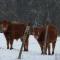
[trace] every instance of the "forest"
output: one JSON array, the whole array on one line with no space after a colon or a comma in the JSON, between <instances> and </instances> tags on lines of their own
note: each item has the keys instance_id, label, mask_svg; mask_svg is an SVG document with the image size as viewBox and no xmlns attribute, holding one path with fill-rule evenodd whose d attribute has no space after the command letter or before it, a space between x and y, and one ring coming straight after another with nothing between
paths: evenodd
<instances>
[{"instance_id":1,"label":"forest","mask_svg":"<svg viewBox=\"0 0 60 60\"><path fill-rule=\"evenodd\" d=\"M37 26L40 25L45 24L47 20L51 23L57 26L58 31L60 32L60 0L0 0L0 20L4 20L2 19L6 18L11 21L13 20L22 21L30 21L31 22L33 26Z\"/></svg>"}]
</instances>

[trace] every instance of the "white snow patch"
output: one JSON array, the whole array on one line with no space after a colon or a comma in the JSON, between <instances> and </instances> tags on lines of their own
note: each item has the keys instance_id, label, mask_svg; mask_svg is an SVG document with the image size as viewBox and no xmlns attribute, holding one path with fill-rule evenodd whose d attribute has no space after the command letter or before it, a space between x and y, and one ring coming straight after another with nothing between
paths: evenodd
<instances>
[{"instance_id":1,"label":"white snow patch","mask_svg":"<svg viewBox=\"0 0 60 60\"><path fill-rule=\"evenodd\" d=\"M55 54L53 55L41 55L41 52L40 47L37 41L34 37L35 36L30 35L29 40L29 51L28 52L24 52L23 50L21 60L60 60L60 37L57 38L57 40L55 50ZM22 43L20 39L18 41L14 40L13 47L15 49L11 49L13 50L6 49L6 41L5 37L1 32L0 35L0 60L19 60L21 59L17 59L19 54L20 48Z\"/></svg>"}]
</instances>

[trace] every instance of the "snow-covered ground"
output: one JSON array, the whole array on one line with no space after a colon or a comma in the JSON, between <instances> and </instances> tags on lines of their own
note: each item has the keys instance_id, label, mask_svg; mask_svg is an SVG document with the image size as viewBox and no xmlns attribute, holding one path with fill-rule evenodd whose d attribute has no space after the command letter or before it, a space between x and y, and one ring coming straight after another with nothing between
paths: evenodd
<instances>
[{"instance_id":1,"label":"snow-covered ground","mask_svg":"<svg viewBox=\"0 0 60 60\"><path fill-rule=\"evenodd\" d=\"M26 52L23 51L22 55L21 60L60 60L60 37L57 38L57 41L55 50L55 54L53 55L41 55L41 51L39 45L37 41L34 37L35 36L30 36L29 39L29 50L30 51ZM14 40L13 47L15 49L11 49L13 50L6 49L6 41L4 36L1 32L0 34L0 60L19 60L21 59L17 59L19 54L20 49L22 42L21 44L20 38L18 41Z\"/></svg>"}]
</instances>

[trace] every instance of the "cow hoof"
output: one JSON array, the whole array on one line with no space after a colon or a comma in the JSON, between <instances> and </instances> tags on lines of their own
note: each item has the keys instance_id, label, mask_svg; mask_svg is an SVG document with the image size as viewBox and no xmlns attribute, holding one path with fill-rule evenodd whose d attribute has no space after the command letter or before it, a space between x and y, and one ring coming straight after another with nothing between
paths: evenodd
<instances>
[{"instance_id":1,"label":"cow hoof","mask_svg":"<svg viewBox=\"0 0 60 60\"><path fill-rule=\"evenodd\" d=\"M51 55L51 53L48 53L48 55Z\"/></svg>"},{"instance_id":2,"label":"cow hoof","mask_svg":"<svg viewBox=\"0 0 60 60\"><path fill-rule=\"evenodd\" d=\"M9 47L6 48L9 49Z\"/></svg>"},{"instance_id":3,"label":"cow hoof","mask_svg":"<svg viewBox=\"0 0 60 60\"><path fill-rule=\"evenodd\" d=\"M43 55L42 52L41 55Z\"/></svg>"},{"instance_id":4,"label":"cow hoof","mask_svg":"<svg viewBox=\"0 0 60 60\"><path fill-rule=\"evenodd\" d=\"M42 53L45 55L47 55L47 53Z\"/></svg>"},{"instance_id":5,"label":"cow hoof","mask_svg":"<svg viewBox=\"0 0 60 60\"><path fill-rule=\"evenodd\" d=\"M52 52L52 55L54 55L54 52Z\"/></svg>"},{"instance_id":6,"label":"cow hoof","mask_svg":"<svg viewBox=\"0 0 60 60\"><path fill-rule=\"evenodd\" d=\"M28 51L28 49L24 49L24 51Z\"/></svg>"},{"instance_id":7,"label":"cow hoof","mask_svg":"<svg viewBox=\"0 0 60 60\"><path fill-rule=\"evenodd\" d=\"M40 54L43 55L43 53Z\"/></svg>"},{"instance_id":8,"label":"cow hoof","mask_svg":"<svg viewBox=\"0 0 60 60\"><path fill-rule=\"evenodd\" d=\"M47 53L41 53L41 55L47 55Z\"/></svg>"},{"instance_id":9,"label":"cow hoof","mask_svg":"<svg viewBox=\"0 0 60 60\"><path fill-rule=\"evenodd\" d=\"M11 51L13 48L10 48Z\"/></svg>"},{"instance_id":10,"label":"cow hoof","mask_svg":"<svg viewBox=\"0 0 60 60\"><path fill-rule=\"evenodd\" d=\"M47 53L44 54L47 55Z\"/></svg>"}]
</instances>

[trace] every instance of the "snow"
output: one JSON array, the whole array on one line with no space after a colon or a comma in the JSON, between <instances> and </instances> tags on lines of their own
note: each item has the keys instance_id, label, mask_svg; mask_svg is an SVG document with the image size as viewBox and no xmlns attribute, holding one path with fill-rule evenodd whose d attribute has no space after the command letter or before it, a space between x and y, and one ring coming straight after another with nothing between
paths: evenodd
<instances>
[{"instance_id":1,"label":"snow","mask_svg":"<svg viewBox=\"0 0 60 60\"><path fill-rule=\"evenodd\" d=\"M35 36L30 35L29 40L29 51L28 52L24 52L23 50L21 60L56 60L60 60L60 37L57 38L57 41L55 50L55 54L53 55L41 55L41 52L40 47L37 41L34 37ZM13 50L6 49L6 41L5 37L1 32L0 35L0 60L19 60L21 59L18 59L18 57L20 49L22 42L21 42L19 38L18 41L14 40L13 47L15 49L11 49Z\"/></svg>"}]
</instances>

